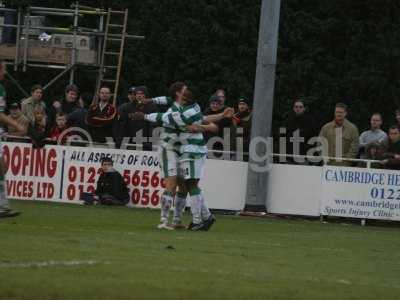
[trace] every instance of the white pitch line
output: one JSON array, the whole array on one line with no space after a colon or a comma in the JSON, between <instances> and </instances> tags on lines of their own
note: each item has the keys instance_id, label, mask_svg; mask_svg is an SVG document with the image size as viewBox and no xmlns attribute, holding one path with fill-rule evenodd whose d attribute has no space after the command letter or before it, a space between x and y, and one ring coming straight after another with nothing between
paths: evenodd
<instances>
[{"instance_id":1,"label":"white pitch line","mask_svg":"<svg viewBox=\"0 0 400 300\"><path fill-rule=\"evenodd\" d=\"M72 260L70 261L53 261L31 262L16 262L4 263L0 263L0 268L43 268L61 266L69 267L87 265L85 266L90 266L106 262L102 262L93 260L89 260L79 261Z\"/></svg>"}]
</instances>

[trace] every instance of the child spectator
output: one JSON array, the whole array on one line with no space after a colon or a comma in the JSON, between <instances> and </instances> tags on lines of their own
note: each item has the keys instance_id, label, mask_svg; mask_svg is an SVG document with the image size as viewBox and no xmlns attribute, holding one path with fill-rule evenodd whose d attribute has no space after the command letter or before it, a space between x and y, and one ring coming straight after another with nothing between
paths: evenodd
<instances>
[{"instance_id":1,"label":"child spectator","mask_svg":"<svg viewBox=\"0 0 400 300\"><path fill-rule=\"evenodd\" d=\"M60 143L61 144L65 144L68 138L69 134L65 134L65 130L67 130L68 129L66 116L64 113L60 112L56 114L56 125L51 129L49 137L51 141ZM61 140L58 139L62 138L61 139Z\"/></svg>"},{"instance_id":2,"label":"child spectator","mask_svg":"<svg viewBox=\"0 0 400 300\"><path fill-rule=\"evenodd\" d=\"M49 127L47 121L45 112L42 107L37 107L35 108L34 113L34 118L33 122L31 122L28 128L28 135L31 139L34 147L36 148L40 148L44 146L45 144L45 140L48 138L49 134Z\"/></svg>"}]
</instances>

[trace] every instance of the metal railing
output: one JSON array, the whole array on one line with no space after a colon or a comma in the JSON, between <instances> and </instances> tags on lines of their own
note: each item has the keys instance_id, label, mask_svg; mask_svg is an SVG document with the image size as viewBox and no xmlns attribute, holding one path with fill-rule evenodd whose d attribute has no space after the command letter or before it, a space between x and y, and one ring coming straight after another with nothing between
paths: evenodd
<instances>
[{"instance_id":1,"label":"metal railing","mask_svg":"<svg viewBox=\"0 0 400 300\"><path fill-rule=\"evenodd\" d=\"M323 162L326 164L330 161L341 162L366 163L366 168L370 168L373 163L379 164L382 162L379 160L362 159L338 157L324 156L314 156L302 155L286 154L272 153L268 155L271 157L298 158L305 160ZM116 149L116 144L113 142L100 143L98 142L92 142L84 140L73 140L69 142L74 144L70 146L78 146L80 145L84 147L90 145L95 148L101 148ZM31 143L31 138L26 136L21 136L5 135L2 140L13 142L17 141L22 142ZM242 155L249 156L248 152L229 151L208 149L208 153L223 154L230 155L232 156L238 154ZM130 148L134 148L138 150L143 150L143 144L131 143L126 143L123 147ZM158 150L160 146L156 143L152 143L152 150L154 151Z\"/></svg>"},{"instance_id":2,"label":"metal railing","mask_svg":"<svg viewBox=\"0 0 400 300\"><path fill-rule=\"evenodd\" d=\"M320 156L312 156L302 155L282 154L273 153L269 156L276 157L282 157L299 158L311 160L319 160L325 162L323 163L327 163L330 161L341 162L345 162L345 161L349 162L362 163L366 163L367 167L367 168L371 168L371 164L374 163L381 163L381 161L377 160L362 159L348 158L340 157Z\"/></svg>"}]
</instances>

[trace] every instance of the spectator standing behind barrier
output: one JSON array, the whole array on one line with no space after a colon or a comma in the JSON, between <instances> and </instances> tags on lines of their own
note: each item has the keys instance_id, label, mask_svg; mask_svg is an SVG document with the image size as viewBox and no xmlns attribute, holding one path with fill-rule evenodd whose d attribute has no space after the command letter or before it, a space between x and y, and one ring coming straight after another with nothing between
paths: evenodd
<instances>
[{"instance_id":1,"label":"spectator standing behind barrier","mask_svg":"<svg viewBox=\"0 0 400 300\"><path fill-rule=\"evenodd\" d=\"M71 113L67 115L67 122L69 127L73 127L78 128L85 130L87 130L86 118L88 113L88 108L92 102L93 100L93 95L89 93L83 93L82 95L81 93L78 103L78 108L74 111Z\"/></svg>"},{"instance_id":2,"label":"spectator standing behind barrier","mask_svg":"<svg viewBox=\"0 0 400 300\"><path fill-rule=\"evenodd\" d=\"M395 116L397 128L398 126L400 130L400 109L398 109L395 111Z\"/></svg>"},{"instance_id":3,"label":"spectator standing behind barrier","mask_svg":"<svg viewBox=\"0 0 400 300\"><path fill-rule=\"evenodd\" d=\"M242 151L245 153L243 157L245 161L248 161L248 155L251 136L252 114L249 101L244 98L240 98L237 105L237 111L234 115L232 119L232 129L231 131L232 135L232 139L231 144L235 151ZM237 149L237 139L242 137L243 141L243 149Z\"/></svg>"},{"instance_id":4,"label":"spectator standing behind barrier","mask_svg":"<svg viewBox=\"0 0 400 300\"><path fill-rule=\"evenodd\" d=\"M120 135L120 139L118 144L120 144L121 138L126 137L136 137L140 131L142 136L147 139L152 137L153 131L156 127L155 125L149 122L142 120L133 120L133 114L137 112L143 112L144 114L148 114L158 112L158 106L151 102L145 104L145 100L148 96L148 89L144 86L139 86L134 89L133 94L129 96L129 102L124 104L120 106L119 111L119 122L118 131ZM144 140L143 145L143 150L148 151L152 151L152 143ZM135 139L131 142L135 143ZM132 88L131 91L132 94Z\"/></svg>"},{"instance_id":5,"label":"spectator standing behind barrier","mask_svg":"<svg viewBox=\"0 0 400 300\"><path fill-rule=\"evenodd\" d=\"M29 121L27 117L22 113L21 108L19 103L12 103L9 108L10 113L10 117L25 129L25 131L26 131L29 125ZM7 125L8 133L9 135L14 136L23 136L23 133L19 130L10 124Z\"/></svg>"},{"instance_id":6,"label":"spectator standing behind barrier","mask_svg":"<svg viewBox=\"0 0 400 300\"><path fill-rule=\"evenodd\" d=\"M335 113L334 120L330 122L323 126L320 133L320 137L325 138L328 143L328 153L327 153L329 157L337 157L355 159L358 153L359 139L359 135L357 127L352 123L346 119L347 115L347 106L342 103L337 103L335 109ZM352 166L352 162L346 161L329 161L329 165L346 166ZM337 137L336 134L340 134L341 138L339 142L341 142L341 153L336 153L336 149L340 146L336 144Z\"/></svg>"},{"instance_id":7,"label":"spectator standing behind barrier","mask_svg":"<svg viewBox=\"0 0 400 300\"><path fill-rule=\"evenodd\" d=\"M218 97L219 97L220 101L222 102L222 106L225 106L226 100L226 91L223 89L219 89L213 94Z\"/></svg>"},{"instance_id":8,"label":"spectator standing behind barrier","mask_svg":"<svg viewBox=\"0 0 400 300\"><path fill-rule=\"evenodd\" d=\"M365 148L365 158L363 159L378 161L380 162L372 162L370 165L371 168L376 168L380 169L384 168L384 163L383 165L382 160L384 160L384 155L387 150L387 144L385 143L369 143ZM359 167L366 167L366 163L362 162L363 163L359 163Z\"/></svg>"},{"instance_id":9,"label":"spectator standing behind barrier","mask_svg":"<svg viewBox=\"0 0 400 300\"><path fill-rule=\"evenodd\" d=\"M21 108L22 106L22 112L28 120L29 122L33 122L34 120L34 110L38 107L42 108L44 112L46 109L46 104L42 101L43 95L43 89L41 85L34 85L31 89L31 96L28 98L22 101Z\"/></svg>"},{"instance_id":10,"label":"spectator standing behind barrier","mask_svg":"<svg viewBox=\"0 0 400 300\"><path fill-rule=\"evenodd\" d=\"M370 130L366 131L363 132L360 136L359 141L360 153L360 157L364 159L365 158L367 157L366 152L366 148L371 144L382 144L387 143L388 136L387 135L382 129L381 131L382 122L382 118L381 114L377 113L376 113L371 116L370 123Z\"/></svg>"},{"instance_id":11,"label":"spectator standing behind barrier","mask_svg":"<svg viewBox=\"0 0 400 300\"><path fill-rule=\"evenodd\" d=\"M84 193L81 197L87 205L95 204L108 205L126 205L129 201L129 195L127 186L122 177L113 167L113 163L112 159L105 157L101 162L102 172L98 180L95 195Z\"/></svg>"},{"instance_id":12,"label":"spectator standing behind barrier","mask_svg":"<svg viewBox=\"0 0 400 300\"><path fill-rule=\"evenodd\" d=\"M389 132L389 138L388 145L387 149L383 155L385 159L382 161L382 165L383 165L388 169L400 170L400 130L397 125L394 126L390 127Z\"/></svg>"},{"instance_id":13,"label":"spectator standing behind barrier","mask_svg":"<svg viewBox=\"0 0 400 300\"><path fill-rule=\"evenodd\" d=\"M214 115L224 113L225 107L222 100L219 96L213 95L209 101L209 107L204 112L204 116ZM225 118L215 123L219 129L217 133L208 132L204 133L205 138L207 142L214 137L224 138L224 132L226 128L230 130L232 123L232 118ZM224 145L219 142L212 144L212 150L223 151L229 151L232 149L224 149ZM221 156L219 155L215 155L216 157ZM230 136L228 140L230 143Z\"/></svg>"},{"instance_id":14,"label":"spectator standing behind barrier","mask_svg":"<svg viewBox=\"0 0 400 300\"><path fill-rule=\"evenodd\" d=\"M45 144L45 140L48 138L49 134L49 126L47 121L45 111L39 106L35 108L34 113L34 121L30 123L29 127L28 128L28 135L31 139L34 147L36 148L40 148L44 146Z\"/></svg>"},{"instance_id":15,"label":"spectator standing behind barrier","mask_svg":"<svg viewBox=\"0 0 400 300\"><path fill-rule=\"evenodd\" d=\"M98 94L98 101L95 99L91 105L88 112L86 121L88 125L89 131L94 142L102 143L106 143L106 137L112 137L113 135L112 128L113 130L113 123L116 113L116 109L111 103L111 93L110 88L106 87L101 87Z\"/></svg>"},{"instance_id":16,"label":"spectator standing behind barrier","mask_svg":"<svg viewBox=\"0 0 400 300\"><path fill-rule=\"evenodd\" d=\"M136 99L135 92L135 87L133 86L128 89L128 94L127 98L128 98L126 102L122 104L118 107L118 113L120 117L124 116L128 114L128 108L132 102L133 103L134 103Z\"/></svg>"},{"instance_id":17,"label":"spectator standing behind barrier","mask_svg":"<svg viewBox=\"0 0 400 300\"><path fill-rule=\"evenodd\" d=\"M286 153L290 155L307 155L307 151L312 147L306 143L318 134L317 128L313 117L306 110L305 103L301 100L295 100L293 103L293 107L292 111L289 115L286 125ZM293 158L289 157L286 159L290 162L299 162L304 163L307 161L305 159Z\"/></svg>"},{"instance_id":18,"label":"spectator standing behind barrier","mask_svg":"<svg viewBox=\"0 0 400 300\"><path fill-rule=\"evenodd\" d=\"M65 143L70 135L70 134L64 132L68 129L66 115L61 112L56 114L56 125L52 128L50 132L49 137L52 142L57 142L60 144L65 144Z\"/></svg>"},{"instance_id":19,"label":"spectator standing behind barrier","mask_svg":"<svg viewBox=\"0 0 400 300\"><path fill-rule=\"evenodd\" d=\"M68 115L75 111L75 110L79 109L79 104L78 100L79 94L79 89L76 85L72 84L66 87L65 91L65 95L63 99L54 101L52 106L53 107L49 108L48 114L49 122L54 125L56 115L57 113L62 112L67 115L67 119L68 119Z\"/></svg>"}]
</instances>

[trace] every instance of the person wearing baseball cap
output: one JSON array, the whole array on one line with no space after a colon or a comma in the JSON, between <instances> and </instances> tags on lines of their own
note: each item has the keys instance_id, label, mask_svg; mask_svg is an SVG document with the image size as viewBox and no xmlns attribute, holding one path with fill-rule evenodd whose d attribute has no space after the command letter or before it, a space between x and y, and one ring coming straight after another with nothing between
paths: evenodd
<instances>
[{"instance_id":1,"label":"person wearing baseball cap","mask_svg":"<svg viewBox=\"0 0 400 300\"><path fill-rule=\"evenodd\" d=\"M148 90L146 86L132 86L128 91L129 102L126 103L120 106L118 110L119 115L118 124L118 134L116 134L116 143L118 148L120 146L124 137L135 137L139 131L142 131L143 137L152 137L152 133L156 125L143 121L133 120L132 115L136 112L150 113L157 112L158 110L157 106L152 102L147 103L144 101L148 95ZM143 142L143 150L152 151L152 144L149 142Z\"/></svg>"},{"instance_id":2,"label":"person wearing baseball cap","mask_svg":"<svg viewBox=\"0 0 400 300\"><path fill-rule=\"evenodd\" d=\"M239 138L239 137L243 139L243 149L236 149L236 151L245 153L247 153L243 155L244 160L248 161L248 155L251 136L251 129L252 117L251 106L250 102L247 98L241 97L237 103L237 111L234 115L232 119L233 123L233 134L234 138Z\"/></svg>"},{"instance_id":3,"label":"person wearing baseball cap","mask_svg":"<svg viewBox=\"0 0 400 300\"><path fill-rule=\"evenodd\" d=\"M128 99L126 103L134 102L136 100L135 91L136 87L135 86L131 86L128 90L128 96L127 94Z\"/></svg>"},{"instance_id":4,"label":"person wearing baseball cap","mask_svg":"<svg viewBox=\"0 0 400 300\"><path fill-rule=\"evenodd\" d=\"M120 116L124 114L125 114L127 107L129 104L135 102L136 98L135 93L135 86L131 86L128 90L128 94L127 96L128 98L126 102L118 106L118 112Z\"/></svg>"},{"instance_id":5,"label":"person wearing baseball cap","mask_svg":"<svg viewBox=\"0 0 400 300\"><path fill-rule=\"evenodd\" d=\"M28 118L22 113L21 107L20 103L14 102L9 106L10 116L11 118L26 129L28 128L29 122ZM8 130L8 134L12 136L22 136L21 132L19 131L14 127L10 125L7 125Z\"/></svg>"},{"instance_id":6,"label":"person wearing baseball cap","mask_svg":"<svg viewBox=\"0 0 400 300\"><path fill-rule=\"evenodd\" d=\"M131 86L128 90L128 94L134 94L135 92L136 87L135 86Z\"/></svg>"},{"instance_id":7,"label":"person wearing baseball cap","mask_svg":"<svg viewBox=\"0 0 400 300\"><path fill-rule=\"evenodd\" d=\"M238 106L238 113L246 113L250 112L251 108L251 104L249 100L246 98L242 97L240 98L239 99L237 104Z\"/></svg>"},{"instance_id":8,"label":"person wearing baseball cap","mask_svg":"<svg viewBox=\"0 0 400 300\"><path fill-rule=\"evenodd\" d=\"M250 103L247 99L248 98L240 97L237 103L237 112L234 114L233 119L234 124L237 125L241 124L242 122L246 122L251 118L251 114Z\"/></svg>"}]
</instances>

